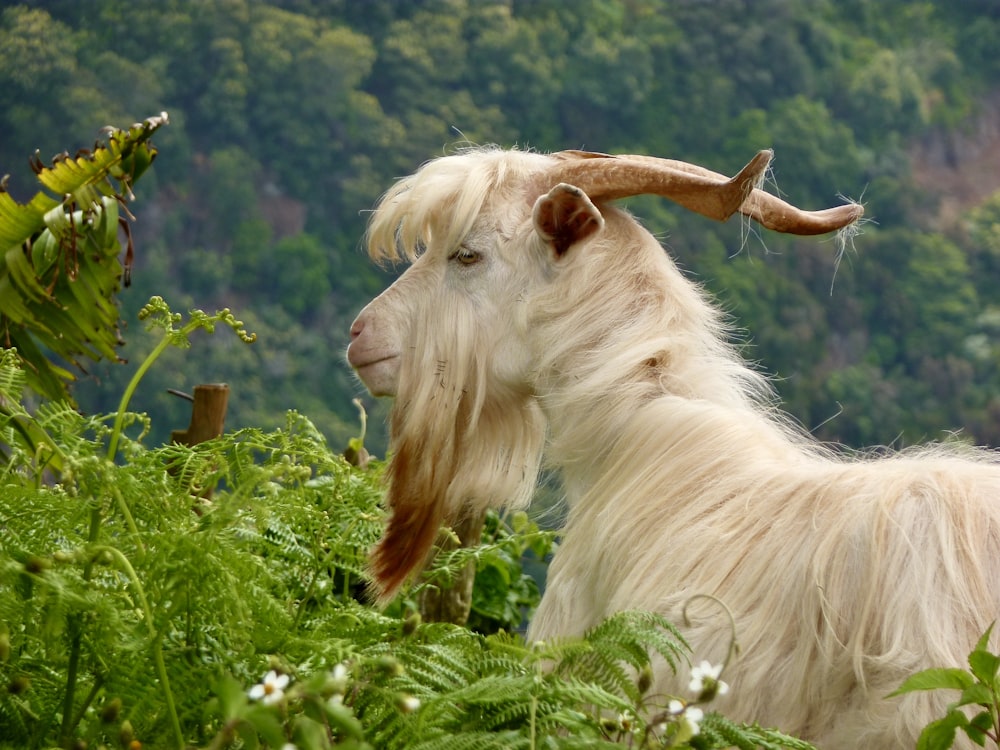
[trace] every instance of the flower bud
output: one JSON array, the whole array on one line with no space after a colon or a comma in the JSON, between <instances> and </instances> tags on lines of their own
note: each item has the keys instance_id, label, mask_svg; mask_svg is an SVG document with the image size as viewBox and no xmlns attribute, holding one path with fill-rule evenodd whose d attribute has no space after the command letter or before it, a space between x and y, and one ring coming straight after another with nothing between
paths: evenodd
<instances>
[{"instance_id":1,"label":"flower bud","mask_svg":"<svg viewBox=\"0 0 1000 750\"><path fill-rule=\"evenodd\" d=\"M25 675L18 675L12 679L8 685L8 692L13 695L19 695L30 689L31 683L30 678Z\"/></svg>"},{"instance_id":2,"label":"flower bud","mask_svg":"<svg viewBox=\"0 0 1000 750\"><path fill-rule=\"evenodd\" d=\"M342 697L347 689L350 672L346 664L342 663L335 666L333 670L330 672L324 685L324 695Z\"/></svg>"},{"instance_id":3,"label":"flower bud","mask_svg":"<svg viewBox=\"0 0 1000 750\"><path fill-rule=\"evenodd\" d=\"M398 660L393 657L384 655L377 658L376 663L377 667L385 675L390 677L402 675L404 671L403 665Z\"/></svg>"},{"instance_id":4,"label":"flower bud","mask_svg":"<svg viewBox=\"0 0 1000 750\"><path fill-rule=\"evenodd\" d=\"M639 675L637 683L638 690L640 695L644 695L649 690L652 685L653 679L653 674L650 665L644 666Z\"/></svg>"},{"instance_id":5,"label":"flower bud","mask_svg":"<svg viewBox=\"0 0 1000 750\"><path fill-rule=\"evenodd\" d=\"M100 714L101 721L105 723L114 723L118 718L122 707L122 703L121 699L117 697L107 702L102 708Z\"/></svg>"},{"instance_id":6,"label":"flower bud","mask_svg":"<svg viewBox=\"0 0 1000 750\"><path fill-rule=\"evenodd\" d=\"M25 561L24 566L25 571L31 574L37 575L43 572L51 566L49 559L32 555Z\"/></svg>"},{"instance_id":7,"label":"flower bud","mask_svg":"<svg viewBox=\"0 0 1000 750\"><path fill-rule=\"evenodd\" d=\"M102 550L93 558L93 562L98 565L111 565L114 561L112 554L106 550Z\"/></svg>"},{"instance_id":8,"label":"flower bud","mask_svg":"<svg viewBox=\"0 0 1000 750\"><path fill-rule=\"evenodd\" d=\"M119 739L123 748L130 748L131 744L135 741L133 728L131 722L127 719L121 722L119 733Z\"/></svg>"},{"instance_id":9,"label":"flower bud","mask_svg":"<svg viewBox=\"0 0 1000 750\"><path fill-rule=\"evenodd\" d=\"M420 706L420 700L412 695L400 695L397 700L397 706L402 713L411 713L417 710Z\"/></svg>"},{"instance_id":10,"label":"flower bud","mask_svg":"<svg viewBox=\"0 0 1000 750\"><path fill-rule=\"evenodd\" d=\"M421 623L421 616L419 612L415 612L404 620L402 628L402 632L404 636L409 636L413 634Z\"/></svg>"}]
</instances>

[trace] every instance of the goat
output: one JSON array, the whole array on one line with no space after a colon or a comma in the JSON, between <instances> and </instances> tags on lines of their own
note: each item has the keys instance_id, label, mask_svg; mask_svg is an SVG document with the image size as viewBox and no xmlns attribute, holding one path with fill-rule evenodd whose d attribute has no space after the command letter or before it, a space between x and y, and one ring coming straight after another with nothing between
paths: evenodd
<instances>
[{"instance_id":1,"label":"goat","mask_svg":"<svg viewBox=\"0 0 1000 750\"><path fill-rule=\"evenodd\" d=\"M363 309L351 327L347 359L373 395L394 396L386 493L391 519L371 558L372 576L386 601L424 564L440 525L490 506L523 506L530 501L542 461L560 474L569 510L562 541L549 569L546 590L528 631L529 640L578 635L616 611L636 608L659 612L680 625L687 604L713 597L731 609L742 652L726 668L731 691L715 704L730 717L779 727L826 748L912 748L923 724L944 714L945 698L929 692L885 699L911 673L930 666L957 666L1000 610L1000 462L995 454L969 447L937 446L888 455L856 456L818 443L778 410L768 378L747 366L728 338L727 321L699 287L682 275L654 237L612 201L637 194L658 194L718 221L740 212L770 229L807 236L856 224L864 210L854 203L807 213L757 188L772 155L764 150L732 179L698 166L665 159L568 151L551 154L479 148L435 159L391 187L370 216L368 250L373 259L412 262L396 282ZM729 650L729 621L693 603L683 633L698 657L720 660ZM653 689L677 695L680 678L665 667L657 673Z\"/></svg>"}]
</instances>

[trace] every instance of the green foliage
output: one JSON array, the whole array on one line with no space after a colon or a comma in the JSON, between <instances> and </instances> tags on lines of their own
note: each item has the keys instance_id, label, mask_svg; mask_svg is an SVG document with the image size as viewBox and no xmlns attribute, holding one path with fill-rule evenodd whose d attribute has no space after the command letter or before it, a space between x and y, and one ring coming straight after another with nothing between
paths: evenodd
<instances>
[{"instance_id":1,"label":"green foliage","mask_svg":"<svg viewBox=\"0 0 1000 750\"><path fill-rule=\"evenodd\" d=\"M991 653L988 649L993 624L982 636L968 657L969 670L954 668L934 668L925 670L911 676L888 697L920 691L946 689L960 691L959 699L949 705L945 716L928 724L919 736L917 750L945 750L953 746L958 730L962 730L972 741L983 747L987 738L996 746L1000 746L1000 655ZM973 708L970 714L962 709Z\"/></svg>"},{"instance_id":2,"label":"green foliage","mask_svg":"<svg viewBox=\"0 0 1000 750\"><path fill-rule=\"evenodd\" d=\"M52 400L69 398L66 383L75 375L52 360L54 356L82 367L79 358L115 360L120 338L117 307L114 301L122 276L118 230L124 226L128 238L124 274L128 285L133 252L125 211L135 181L147 170L156 154L149 137L167 121L165 114L123 130L112 130L106 144L72 157L65 154L48 167L37 162L34 166L39 181L47 192L38 192L28 203L20 204L0 185L0 333L5 348L17 349L26 366L28 386Z\"/></svg>"},{"instance_id":3,"label":"green foliage","mask_svg":"<svg viewBox=\"0 0 1000 750\"><path fill-rule=\"evenodd\" d=\"M494 624L491 636L455 625L427 623L399 608L397 617L381 613L355 599L363 586L367 551L382 533L378 462L356 468L331 448L309 420L291 411L280 430L241 429L200 445L142 446L149 421L126 411L137 382L169 347L187 347L191 334L223 324L252 340L231 313L176 315L157 297L142 312L162 342L143 363L114 415L83 417L64 402L46 402L32 415L22 407L26 378L13 351L0 356L0 443L8 448L0 483L0 747L100 746L199 747L400 748L535 747L806 747L801 742L758 727L736 725L689 702L648 692L653 658L677 667L687 660L686 646L671 625L656 615L622 611L577 640L528 645L507 631L537 600L537 588L525 593L517 559L526 549L544 557L552 537L520 515L507 524L494 516L488 524L483 548L471 551L482 570L502 570L510 591L498 608L501 586L492 578L477 599ZM470 559L456 554L437 561L424 586L452 576Z\"/></svg>"},{"instance_id":4,"label":"green foliage","mask_svg":"<svg viewBox=\"0 0 1000 750\"><path fill-rule=\"evenodd\" d=\"M332 291L329 272L328 254L318 237L306 233L288 237L274 244L269 254L265 274L270 271L271 291L283 301L285 308L298 318L308 318L311 311L317 306L317 302L329 296Z\"/></svg>"},{"instance_id":5,"label":"green foliage","mask_svg":"<svg viewBox=\"0 0 1000 750\"><path fill-rule=\"evenodd\" d=\"M502 631L513 632L522 630L527 616L537 606L541 596L537 580L544 577L544 565L555 550L555 532L543 530L524 512L517 512L506 518L491 510L486 516L480 544L474 547L458 547L438 554L424 575L416 593L424 586L451 587L455 574L471 562L475 568L475 587L472 593L471 611L467 624L472 629L485 635Z\"/></svg>"}]
</instances>

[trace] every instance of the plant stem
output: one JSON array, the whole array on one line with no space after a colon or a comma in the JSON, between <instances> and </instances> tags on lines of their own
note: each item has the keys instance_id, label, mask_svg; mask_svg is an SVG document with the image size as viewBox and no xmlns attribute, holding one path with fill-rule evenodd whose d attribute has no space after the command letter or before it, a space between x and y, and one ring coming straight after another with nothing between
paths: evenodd
<instances>
[{"instance_id":1,"label":"plant stem","mask_svg":"<svg viewBox=\"0 0 1000 750\"><path fill-rule=\"evenodd\" d=\"M95 679L90 691L81 704L71 722L71 727L75 728L83 718L87 709L95 699L102 686L104 681L99 674Z\"/></svg>"},{"instance_id":2,"label":"plant stem","mask_svg":"<svg viewBox=\"0 0 1000 750\"><path fill-rule=\"evenodd\" d=\"M70 654L68 659L66 689L63 705L63 716L59 733L64 745L70 740L70 734L75 727L73 706L82 644L81 616L77 614L69 617L68 626L71 636ZM92 544L97 541L99 535L102 517L99 507L95 507L91 513L90 526L88 536L88 543ZM89 581L92 575L93 567L93 560L88 560L84 567L83 576L83 581Z\"/></svg>"},{"instance_id":3,"label":"plant stem","mask_svg":"<svg viewBox=\"0 0 1000 750\"><path fill-rule=\"evenodd\" d=\"M92 548L94 555L107 553L115 560L131 581L144 616L153 646L153 656L159 679L163 689L163 695L174 734L177 746L181 750L185 747L184 738L177 713L162 652L162 648L160 634L156 629L151 610L139 577L130 562L119 549L109 546L99 546Z\"/></svg>"},{"instance_id":4,"label":"plant stem","mask_svg":"<svg viewBox=\"0 0 1000 750\"><path fill-rule=\"evenodd\" d=\"M79 616L73 616L68 624L71 635L71 645L67 668L67 681L63 707L63 716L60 732L63 742L67 743L75 725L73 707L82 643L81 623ZM116 456L126 410L130 401L142 378L155 361L170 344L170 338L165 336L142 363L130 381L123 395L116 414L106 458L113 461ZM99 507L92 511L88 542L91 546L98 540L102 517ZM120 495L116 494L116 498L133 533L138 534L134 522ZM93 558L86 563L83 574L83 579L88 582L92 576ZM171 712L176 722L176 714L170 704ZM150 615L147 607L147 621ZM132 570L133 580L137 581Z\"/></svg>"},{"instance_id":5,"label":"plant stem","mask_svg":"<svg viewBox=\"0 0 1000 750\"><path fill-rule=\"evenodd\" d=\"M128 505L120 491L117 487L112 487L111 492L115 499L117 507L124 517L127 526L134 537L140 561L144 558L146 549L142 543L141 537L133 516Z\"/></svg>"},{"instance_id":6,"label":"plant stem","mask_svg":"<svg viewBox=\"0 0 1000 750\"><path fill-rule=\"evenodd\" d=\"M313 597L315 587L321 571L325 569L332 561L337 554L337 550L331 550L317 567L313 574L297 608L295 614L291 628L291 632L295 632L300 622L305 610L306 605ZM345 591L344 596L346 601L349 595L349 585L350 575L346 570L344 571L345 581Z\"/></svg>"},{"instance_id":7,"label":"plant stem","mask_svg":"<svg viewBox=\"0 0 1000 750\"><path fill-rule=\"evenodd\" d=\"M535 750L536 746L536 724L537 702L537 696L533 693L530 706L530 750Z\"/></svg>"},{"instance_id":8,"label":"plant stem","mask_svg":"<svg viewBox=\"0 0 1000 750\"><path fill-rule=\"evenodd\" d=\"M116 455L123 425L125 414L131 399L141 380L156 360L171 344L171 337L166 334L141 364L131 379L124 392L117 411L113 425L112 432L107 454L107 458L113 461Z\"/></svg>"},{"instance_id":9,"label":"plant stem","mask_svg":"<svg viewBox=\"0 0 1000 750\"><path fill-rule=\"evenodd\" d=\"M60 736L63 746L68 745L73 727L73 708L82 637L80 622L78 616L73 616L68 624L71 634L71 645L67 668L67 681L63 704L63 713L60 731Z\"/></svg>"}]
</instances>

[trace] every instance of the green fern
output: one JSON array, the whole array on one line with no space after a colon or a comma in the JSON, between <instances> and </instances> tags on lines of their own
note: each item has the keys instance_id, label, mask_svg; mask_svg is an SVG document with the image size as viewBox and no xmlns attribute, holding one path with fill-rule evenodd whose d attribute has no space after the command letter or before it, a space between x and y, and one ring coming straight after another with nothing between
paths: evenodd
<instances>
[{"instance_id":1,"label":"green fern","mask_svg":"<svg viewBox=\"0 0 1000 750\"><path fill-rule=\"evenodd\" d=\"M624 611L616 614L589 632L587 639L549 646L545 658L558 659L557 674L578 676L598 684L612 686L617 693L636 703L642 698L634 673L650 663L650 648L665 660L671 669L676 669L678 658L683 658L688 649L686 644L674 626L663 618L651 613L632 611Z\"/></svg>"},{"instance_id":2,"label":"green fern","mask_svg":"<svg viewBox=\"0 0 1000 750\"><path fill-rule=\"evenodd\" d=\"M706 715L701 725L701 742L705 742L711 747L734 747L743 750L815 750L810 743L791 737L773 729L762 728L755 724L741 725L733 722L714 712Z\"/></svg>"}]
</instances>

